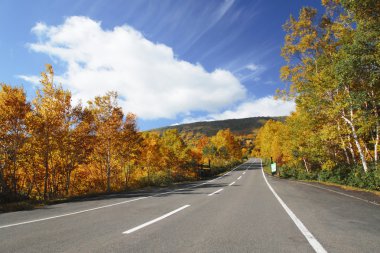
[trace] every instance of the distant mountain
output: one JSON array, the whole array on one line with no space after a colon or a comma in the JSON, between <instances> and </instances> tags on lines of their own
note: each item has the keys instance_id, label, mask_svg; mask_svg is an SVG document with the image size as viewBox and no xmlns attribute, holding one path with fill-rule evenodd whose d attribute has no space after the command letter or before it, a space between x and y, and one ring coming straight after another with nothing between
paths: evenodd
<instances>
[{"instance_id":1,"label":"distant mountain","mask_svg":"<svg viewBox=\"0 0 380 253\"><path fill-rule=\"evenodd\" d=\"M285 117L252 117L250 118L236 119L232 119L216 121L211 121L199 122L184 124L176 125L154 129L149 131L156 131L161 133L169 129L177 129L181 133L193 132L195 134L203 134L208 136L212 136L216 134L220 130L229 128L234 134L239 135L244 135L251 134L255 132L269 120L271 119L280 121L284 121Z\"/></svg>"}]
</instances>

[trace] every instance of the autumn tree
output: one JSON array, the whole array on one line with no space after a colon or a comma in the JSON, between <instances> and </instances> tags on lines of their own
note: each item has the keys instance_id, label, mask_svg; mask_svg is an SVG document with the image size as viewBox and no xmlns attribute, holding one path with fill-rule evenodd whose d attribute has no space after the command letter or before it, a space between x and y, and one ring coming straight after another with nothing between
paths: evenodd
<instances>
[{"instance_id":1,"label":"autumn tree","mask_svg":"<svg viewBox=\"0 0 380 253\"><path fill-rule=\"evenodd\" d=\"M291 17L284 27L287 33L282 53L287 63L281 70L281 78L290 83L289 93L286 94L288 98L295 98L298 106L313 119L317 119L320 124L321 140L322 147L328 148L327 157L322 163L328 163L337 158L336 147L343 153L346 161L350 163L349 150L354 161L357 152L364 171L368 171L368 159L377 162L378 130L378 95L379 88L377 71L378 67L378 33L376 15L367 9L369 5L376 9L379 5L372 1L366 1L360 4L349 1L331 1L322 1L326 8L326 13L319 19L316 10L311 8L303 8L300 12L298 19ZM324 151L320 149L322 156ZM356 147L355 151L351 148Z\"/></svg>"},{"instance_id":2,"label":"autumn tree","mask_svg":"<svg viewBox=\"0 0 380 253\"><path fill-rule=\"evenodd\" d=\"M18 193L18 185L20 169L20 163L24 158L25 153L24 146L28 139L26 120L31 109L30 105L26 100L26 95L22 88L14 87L1 83L0 88L0 182L1 192L6 194L12 192L15 197Z\"/></svg>"},{"instance_id":3,"label":"autumn tree","mask_svg":"<svg viewBox=\"0 0 380 253\"><path fill-rule=\"evenodd\" d=\"M55 83L53 66L47 64L44 72L41 73L41 80L34 99L29 103L23 88L1 84L0 88L0 191L1 199L14 200L19 196L47 200L88 193L114 190L118 191L151 184L164 185L170 182L197 178L197 165L204 158L218 160L219 164L213 164L217 168L225 168L231 163L241 159L241 149L239 142L229 130L219 131L216 136L209 138L192 132L180 133L176 130L167 130L161 134L153 132L138 132L136 115L130 113L126 115L118 105L116 92L109 92L88 102L88 107L81 104L72 105L71 93Z\"/></svg>"},{"instance_id":4,"label":"autumn tree","mask_svg":"<svg viewBox=\"0 0 380 253\"><path fill-rule=\"evenodd\" d=\"M78 168L81 165L88 164L90 155L92 154L94 147L95 137L93 134L95 127L93 114L86 108L82 108L82 105L78 105L70 111L66 117L65 124L64 126L61 145L59 147L59 153L61 158L63 170L65 175L65 194L69 196L71 184L71 176L74 170Z\"/></svg>"},{"instance_id":5,"label":"autumn tree","mask_svg":"<svg viewBox=\"0 0 380 253\"><path fill-rule=\"evenodd\" d=\"M268 120L263 127L259 129L255 141L255 152L261 156L265 158L272 158L276 162L281 164L284 155L283 153L283 149L282 145L284 141L282 132L284 131L284 124L281 122L273 120Z\"/></svg>"},{"instance_id":6,"label":"autumn tree","mask_svg":"<svg viewBox=\"0 0 380 253\"><path fill-rule=\"evenodd\" d=\"M36 159L40 160L41 162L40 166L44 168L44 173L43 196L45 200L56 194L60 186L59 181L61 181L63 175L62 166L60 166L59 148L66 131L68 122L68 115L71 109L71 93L65 90L60 86L56 86L54 82L54 72L52 66L47 63L45 72L41 72L41 88L37 90L36 97L32 102L33 108L33 112L29 122L32 141L36 144L34 148L36 155Z\"/></svg>"},{"instance_id":7,"label":"autumn tree","mask_svg":"<svg viewBox=\"0 0 380 253\"><path fill-rule=\"evenodd\" d=\"M349 0L343 0L342 4L347 10L349 16L352 17L353 25L356 29L348 39L351 40L344 44L339 52L338 59L336 66L336 72L338 81L347 91L348 99L346 107L347 115L341 115L353 132L355 142L359 150L360 142L357 136L363 132L368 134L362 138L365 151L359 151L363 163L363 167L366 168L365 155L377 165L378 159L379 131L380 89L380 14L380 1L372 0L355 1ZM368 152L369 146L372 146L372 152ZM360 122L355 124L356 120Z\"/></svg>"},{"instance_id":8,"label":"autumn tree","mask_svg":"<svg viewBox=\"0 0 380 253\"><path fill-rule=\"evenodd\" d=\"M154 132L147 132L143 134L143 144L144 150L141 158L143 162L143 166L146 171L147 179L147 183L150 184L152 183L152 175L162 169L163 159L166 159L165 158L162 153L161 144L161 140L159 134Z\"/></svg>"},{"instance_id":9,"label":"autumn tree","mask_svg":"<svg viewBox=\"0 0 380 253\"><path fill-rule=\"evenodd\" d=\"M111 178L113 173L116 177L119 173L117 165L118 165L117 159L117 151L120 147L120 143L119 139L121 134L123 119L124 116L121 107L118 106L117 101L117 92L109 92L103 96L97 96L93 101L89 101L89 107L94 116L96 136L95 134L95 146L93 154L93 160L97 165L98 168L101 172L101 176L105 175L106 187L107 192L111 191Z\"/></svg>"},{"instance_id":10,"label":"autumn tree","mask_svg":"<svg viewBox=\"0 0 380 253\"><path fill-rule=\"evenodd\" d=\"M142 134L138 132L136 118L134 114L128 113L122 125L120 136L120 143L119 148L117 152L119 157L118 159L124 175L124 179L125 189L127 189L130 181L131 175L138 164L142 154L143 148L142 143L143 145L143 139Z\"/></svg>"},{"instance_id":11,"label":"autumn tree","mask_svg":"<svg viewBox=\"0 0 380 253\"><path fill-rule=\"evenodd\" d=\"M162 152L165 157L165 164L167 172L167 176L170 181L172 180L172 171L176 172L178 178L184 171L186 169L193 163L189 148L188 148L176 129L171 130L167 130L163 133L162 138Z\"/></svg>"},{"instance_id":12,"label":"autumn tree","mask_svg":"<svg viewBox=\"0 0 380 253\"><path fill-rule=\"evenodd\" d=\"M222 160L237 160L241 159L242 154L241 153L241 149L240 145L233 135L229 129L224 129L226 130L219 130L216 135L211 138L211 142L216 148L216 153L218 158Z\"/></svg>"}]
</instances>

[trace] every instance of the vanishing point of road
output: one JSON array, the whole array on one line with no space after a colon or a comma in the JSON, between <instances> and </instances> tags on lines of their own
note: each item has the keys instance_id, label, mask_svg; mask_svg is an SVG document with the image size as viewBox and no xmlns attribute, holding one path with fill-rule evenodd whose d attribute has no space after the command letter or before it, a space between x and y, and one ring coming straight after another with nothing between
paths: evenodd
<instances>
[{"instance_id":1,"label":"vanishing point of road","mask_svg":"<svg viewBox=\"0 0 380 253\"><path fill-rule=\"evenodd\" d=\"M222 176L212 180L183 184L179 188L129 194L117 194L81 201L53 205L40 209L0 214L0 252L191 252L327 252L380 252L380 205L364 200L304 183L274 178L263 173L260 159L252 159Z\"/></svg>"}]
</instances>

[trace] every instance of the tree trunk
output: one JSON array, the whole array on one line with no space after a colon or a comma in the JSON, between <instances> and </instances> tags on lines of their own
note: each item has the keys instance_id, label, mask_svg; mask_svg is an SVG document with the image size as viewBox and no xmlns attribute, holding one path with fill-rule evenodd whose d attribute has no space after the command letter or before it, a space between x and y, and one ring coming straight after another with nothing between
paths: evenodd
<instances>
[{"instance_id":1,"label":"tree trunk","mask_svg":"<svg viewBox=\"0 0 380 253\"><path fill-rule=\"evenodd\" d=\"M306 159L304 157L302 158L305 166L305 168L308 174L309 172L309 167L308 167Z\"/></svg>"},{"instance_id":2,"label":"tree trunk","mask_svg":"<svg viewBox=\"0 0 380 253\"><path fill-rule=\"evenodd\" d=\"M125 190L129 189L128 188L129 174L129 167L127 164L126 169L125 171L124 169L124 173L125 177L124 175L125 179L125 183L124 181L125 185Z\"/></svg>"},{"instance_id":3,"label":"tree trunk","mask_svg":"<svg viewBox=\"0 0 380 253\"><path fill-rule=\"evenodd\" d=\"M377 120L376 127L376 136L374 148L374 157L375 167L377 166L378 156L378 151L379 137L380 139L379 134L379 123Z\"/></svg>"},{"instance_id":4,"label":"tree trunk","mask_svg":"<svg viewBox=\"0 0 380 253\"><path fill-rule=\"evenodd\" d=\"M44 185L44 189L43 194L44 200L47 200L48 198L48 193L49 167L49 155L50 147L49 138L49 134L48 129L44 129L45 133L44 134L44 151L43 149L44 155L43 153L44 161L45 172Z\"/></svg>"},{"instance_id":5,"label":"tree trunk","mask_svg":"<svg viewBox=\"0 0 380 253\"><path fill-rule=\"evenodd\" d=\"M108 160L107 163L107 192L110 192L111 189L110 184L110 178L111 175L110 171L111 171L110 165Z\"/></svg>"},{"instance_id":6,"label":"tree trunk","mask_svg":"<svg viewBox=\"0 0 380 253\"><path fill-rule=\"evenodd\" d=\"M342 144L343 147L342 148L344 152L346 158L347 164L351 164L347 150L343 139L340 135L340 137Z\"/></svg>"},{"instance_id":7,"label":"tree trunk","mask_svg":"<svg viewBox=\"0 0 380 253\"><path fill-rule=\"evenodd\" d=\"M373 160L374 162L374 159L367 146L365 142L363 140L363 143L364 149L367 155L367 158L369 156L372 162Z\"/></svg>"},{"instance_id":8,"label":"tree trunk","mask_svg":"<svg viewBox=\"0 0 380 253\"><path fill-rule=\"evenodd\" d=\"M364 153L361 147L357 134L355 127L353 123L353 112L351 108L351 120L350 120L346 117L343 114L342 117L344 121L350 126L352 131L352 135L359 153L362 163L363 168L366 173L367 173L368 169L367 163L365 158Z\"/></svg>"},{"instance_id":9,"label":"tree trunk","mask_svg":"<svg viewBox=\"0 0 380 253\"><path fill-rule=\"evenodd\" d=\"M13 189L13 193L16 197L17 193L17 182L16 178L17 162L17 152L15 149L14 152L12 159L13 165L12 177Z\"/></svg>"},{"instance_id":10,"label":"tree trunk","mask_svg":"<svg viewBox=\"0 0 380 253\"><path fill-rule=\"evenodd\" d=\"M51 188L50 186L52 194L51 194L53 199L54 198L56 197L56 167L54 163L51 163L52 165L51 182Z\"/></svg>"},{"instance_id":11,"label":"tree trunk","mask_svg":"<svg viewBox=\"0 0 380 253\"><path fill-rule=\"evenodd\" d=\"M375 131L375 135L374 152L374 159L375 167L377 166L378 156L378 152L379 138L379 129L380 131L379 122L379 115L376 107L375 109L376 124ZM376 104L374 105L376 106Z\"/></svg>"},{"instance_id":12,"label":"tree trunk","mask_svg":"<svg viewBox=\"0 0 380 253\"><path fill-rule=\"evenodd\" d=\"M337 121L337 126L339 134L339 137L342 144L342 148L344 152L346 159L347 163L350 164L350 161L346 146L346 145L343 139L341 134L340 134L341 132L339 121Z\"/></svg>"},{"instance_id":13,"label":"tree trunk","mask_svg":"<svg viewBox=\"0 0 380 253\"><path fill-rule=\"evenodd\" d=\"M147 173L148 181L147 179L149 186L150 184L150 167L148 164L147 169Z\"/></svg>"},{"instance_id":14,"label":"tree trunk","mask_svg":"<svg viewBox=\"0 0 380 253\"><path fill-rule=\"evenodd\" d=\"M127 164L127 170L125 174L125 188L127 191L129 183L130 180L132 167L134 165L130 165L128 162Z\"/></svg>"},{"instance_id":15,"label":"tree trunk","mask_svg":"<svg viewBox=\"0 0 380 253\"><path fill-rule=\"evenodd\" d=\"M48 185L49 169L48 160L48 156L49 155L45 154L44 164L45 170L44 185L44 189L43 194L44 200L47 200L47 191Z\"/></svg>"},{"instance_id":16,"label":"tree trunk","mask_svg":"<svg viewBox=\"0 0 380 253\"><path fill-rule=\"evenodd\" d=\"M376 121L375 131L375 135L374 152L374 158L375 168L377 168L378 154L378 148L380 135L379 132L379 117L378 104L377 106L376 100L375 89L372 89L370 93L370 95L372 98L371 102L374 109L374 113Z\"/></svg>"},{"instance_id":17,"label":"tree trunk","mask_svg":"<svg viewBox=\"0 0 380 253\"><path fill-rule=\"evenodd\" d=\"M35 167L33 163L32 167L33 165L33 173L32 182L30 184L28 188L27 195L29 197L31 193L36 180L36 178Z\"/></svg>"},{"instance_id":18,"label":"tree trunk","mask_svg":"<svg viewBox=\"0 0 380 253\"><path fill-rule=\"evenodd\" d=\"M349 146L349 150L351 154L353 162L356 164L357 164L357 162L354 150L352 145L350 136L347 136Z\"/></svg>"},{"instance_id":19,"label":"tree trunk","mask_svg":"<svg viewBox=\"0 0 380 253\"><path fill-rule=\"evenodd\" d=\"M5 193L4 192L8 191L7 186L4 179L4 169L5 165L3 164L1 164L0 167L0 176L1 192Z\"/></svg>"},{"instance_id":20,"label":"tree trunk","mask_svg":"<svg viewBox=\"0 0 380 253\"><path fill-rule=\"evenodd\" d=\"M110 152L111 154L110 147L110 139L108 139L108 146L106 162L107 172L107 192L110 192L111 189L110 184L111 169L110 160Z\"/></svg>"},{"instance_id":21,"label":"tree trunk","mask_svg":"<svg viewBox=\"0 0 380 253\"><path fill-rule=\"evenodd\" d=\"M65 186L66 190L65 188L66 192L66 196L70 195L69 194L70 185L71 173L72 170L70 169L68 169L66 173L66 188Z\"/></svg>"}]
</instances>

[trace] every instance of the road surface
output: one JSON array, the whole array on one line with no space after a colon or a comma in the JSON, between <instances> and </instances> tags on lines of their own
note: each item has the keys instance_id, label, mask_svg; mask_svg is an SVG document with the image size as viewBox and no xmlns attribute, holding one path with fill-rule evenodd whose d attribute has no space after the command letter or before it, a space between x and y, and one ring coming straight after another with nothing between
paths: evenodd
<instances>
[{"instance_id":1,"label":"road surface","mask_svg":"<svg viewBox=\"0 0 380 253\"><path fill-rule=\"evenodd\" d=\"M129 194L113 195L91 200L53 205L42 209L0 214L0 252L184 252L346 252L380 252L380 206L372 203L309 185L287 180L281 180L268 176L264 176L259 159L252 159L223 176L209 181L203 181L185 185L174 191L155 193Z\"/></svg>"}]
</instances>

